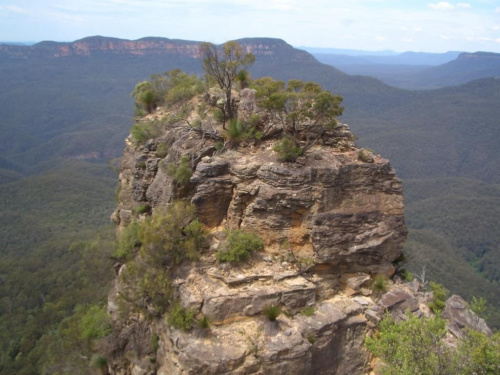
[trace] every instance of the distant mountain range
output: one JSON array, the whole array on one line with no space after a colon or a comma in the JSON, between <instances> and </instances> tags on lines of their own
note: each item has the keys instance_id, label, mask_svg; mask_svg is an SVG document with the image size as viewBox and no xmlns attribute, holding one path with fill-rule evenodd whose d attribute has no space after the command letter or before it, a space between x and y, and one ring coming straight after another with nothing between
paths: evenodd
<instances>
[{"instance_id":1,"label":"distant mountain range","mask_svg":"<svg viewBox=\"0 0 500 375\"><path fill-rule=\"evenodd\" d=\"M315 56L319 61L333 66L354 65L408 65L412 66L439 65L453 60L459 56L461 52L432 53L416 52L392 53L379 52L375 54L359 51L357 54L343 53L341 49L338 53L332 52L322 52L319 50L305 49Z\"/></svg>"},{"instance_id":2,"label":"distant mountain range","mask_svg":"<svg viewBox=\"0 0 500 375\"><path fill-rule=\"evenodd\" d=\"M406 52L398 55L382 56L351 56L340 54L333 54L315 53L314 55L319 61L337 68L346 73L351 74L376 77L387 84L396 87L419 90L426 89L434 89L449 86L456 86L476 79L500 76L500 54L484 52L469 53L451 52L440 54Z\"/></svg>"}]
</instances>

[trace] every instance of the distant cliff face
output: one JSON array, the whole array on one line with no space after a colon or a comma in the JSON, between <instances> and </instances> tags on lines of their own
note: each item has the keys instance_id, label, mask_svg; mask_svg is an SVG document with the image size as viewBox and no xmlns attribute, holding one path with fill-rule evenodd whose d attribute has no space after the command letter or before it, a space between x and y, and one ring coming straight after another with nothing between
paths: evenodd
<instances>
[{"instance_id":1,"label":"distant cliff face","mask_svg":"<svg viewBox=\"0 0 500 375\"><path fill-rule=\"evenodd\" d=\"M154 55L173 55L192 58L198 58L198 49L200 42L148 37L133 41L121 39L95 36L68 43L48 42L43 42L30 46L0 45L0 56L12 58L31 58L36 57L57 58L73 56L112 55L129 55L133 56ZM303 51L293 50L293 48L282 40L269 38L247 38L239 41L247 51L257 56L265 56L270 57L284 50L288 53L292 52L291 61L314 61L314 57Z\"/></svg>"}]
</instances>

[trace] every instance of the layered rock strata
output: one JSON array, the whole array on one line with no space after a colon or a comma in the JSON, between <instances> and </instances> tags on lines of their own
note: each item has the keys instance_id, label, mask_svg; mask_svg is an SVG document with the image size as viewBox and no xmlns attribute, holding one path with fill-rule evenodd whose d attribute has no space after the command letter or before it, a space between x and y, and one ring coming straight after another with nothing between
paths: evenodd
<instances>
[{"instance_id":1,"label":"layered rock strata","mask_svg":"<svg viewBox=\"0 0 500 375\"><path fill-rule=\"evenodd\" d=\"M183 332L169 326L165 317L143 327L145 323L139 316L129 320L122 330L130 330L134 324L139 335L115 336L118 343L109 352L111 371L118 374L362 374L369 370L369 357L363 346L365 334L373 324L366 316L367 311L376 316L369 286L374 275L390 276L394 271L393 262L400 256L407 231L404 225L402 185L387 159L370 154L361 158L348 126L340 123L294 163L282 163L273 149L273 141L244 141L236 147L220 151L213 139L186 127L170 127L159 137L137 148L129 138L122 162L117 209L112 218L120 228L145 217L135 208L147 205L153 210L167 206L180 198L196 205L198 218L211 233L208 237L210 248L203 252L199 261L181 264L172 274L175 293L184 307L210 318L211 328ZM248 262L237 266L217 262L214 255L224 238L227 229L242 229L259 235L264 243L264 251L254 254ZM185 154L189 156L193 172L188 185L179 185L168 172L168 164L178 165ZM283 312L274 323L262 315L266 306L279 306ZM112 316L118 316L117 291L121 286L117 284L110 295L109 305ZM144 341L154 336L160 340L154 354ZM161 119L166 114L160 109L145 120ZM165 156L156 150L160 143L168 146ZM132 337L141 337L134 345Z\"/></svg>"}]
</instances>

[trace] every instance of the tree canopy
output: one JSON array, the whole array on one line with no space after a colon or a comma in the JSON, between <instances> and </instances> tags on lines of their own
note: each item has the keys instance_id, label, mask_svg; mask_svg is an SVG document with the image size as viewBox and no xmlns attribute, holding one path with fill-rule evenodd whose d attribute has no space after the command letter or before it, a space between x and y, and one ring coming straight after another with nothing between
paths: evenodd
<instances>
[{"instance_id":1,"label":"tree canopy","mask_svg":"<svg viewBox=\"0 0 500 375\"><path fill-rule=\"evenodd\" d=\"M337 116L342 115L343 111L341 104L343 98L323 89L319 84L311 82L305 82L298 80L290 80L287 85L282 81L277 81L269 77L264 77L255 81L253 86L257 91L256 95L259 106L269 111L272 119L271 124L278 124L279 129L274 129L283 132L291 146L296 147L300 153L304 153L322 137L328 129L333 129L337 124ZM268 129L267 133L274 130Z\"/></svg>"}]
</instances>

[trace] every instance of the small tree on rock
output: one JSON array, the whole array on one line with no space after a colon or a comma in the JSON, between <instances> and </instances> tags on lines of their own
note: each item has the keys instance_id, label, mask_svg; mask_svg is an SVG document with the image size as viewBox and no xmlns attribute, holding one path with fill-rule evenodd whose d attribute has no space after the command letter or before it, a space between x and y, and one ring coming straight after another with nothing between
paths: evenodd
<instances>
[{"instance_id":1,"label":"small tree on rock","mask_svg":"<svg viewBox=\"0 0 500 375\"><path fill-rule=\"evenodd\" d=\"M255 56L249 52L245 54L241 45L235 41L229 41L222 45L222 49L220 51L214 44L205 42L200 45L200 55L203 60L203 66L209 80L214 80L224 92L226 97L225 105L221 108L225 118L230 120L235 119L236 115L232 100L232 89L234 84L242 71L243 71L255 61Z\"/></svg>"}]
</instances>

